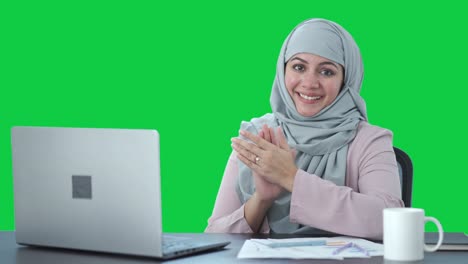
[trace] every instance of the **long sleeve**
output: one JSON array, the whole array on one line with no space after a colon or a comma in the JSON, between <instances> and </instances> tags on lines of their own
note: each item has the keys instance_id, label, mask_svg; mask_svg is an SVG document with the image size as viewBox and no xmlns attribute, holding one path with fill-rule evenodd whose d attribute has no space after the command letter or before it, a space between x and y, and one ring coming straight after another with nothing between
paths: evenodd
<instances>
[{"instance_id":1,"label":"long sleeve","mask_svg":"<svg viewBox=\"0 0 468 264\"><path fill-rule=\"evenodd\" d=\"M237 178L238 174L237 158L233 151L230 156L224 173L220 188L218 192L212 215L208 221L208 225L204 232L219 233L253 233L253 232L246 220L244 216L244 205L240 201L236 191ZM259 232L264 233L269 233L269 227L265 219Z\"/></svg>"},{"instance_id":2,"label":"long sleeve","mask_svg":"<svg viewBox=\"0 0 468 264\"><path fill-rule=\"evenodd\" d=\"M291 199L290 218L292 222L303 224L340 234L370 238L381 239L383 234L383 209L389 207L403 207L397 164L392 146L392 135L390 131L369 125L363 122L354 141L350 145L348 152L346 186L338 186L331 182L299 169L296 175Z\"/></svg>"}]
</instances>

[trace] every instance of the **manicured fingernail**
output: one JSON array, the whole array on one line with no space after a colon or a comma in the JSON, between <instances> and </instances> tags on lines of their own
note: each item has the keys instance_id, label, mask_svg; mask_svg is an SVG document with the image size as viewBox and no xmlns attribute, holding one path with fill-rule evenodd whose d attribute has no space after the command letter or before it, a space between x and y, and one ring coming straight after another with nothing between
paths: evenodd
<instances>
[{"instance_id":1,"label":"manicured fingernail","mask_svg":"<svg viewBox=\"0 0 468 264\"><path fill-rule=\"evenodd\" d=\"M241 135L245 135L247 133L243 130L239 130L239 132Z\"/></svg>"}]
</instances>

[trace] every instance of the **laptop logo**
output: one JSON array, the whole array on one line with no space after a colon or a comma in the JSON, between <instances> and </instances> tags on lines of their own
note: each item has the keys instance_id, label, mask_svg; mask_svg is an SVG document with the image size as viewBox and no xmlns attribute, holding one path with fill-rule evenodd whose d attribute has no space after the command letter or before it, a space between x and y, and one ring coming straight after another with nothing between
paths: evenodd
<instances>
[{"instance_id":1,"label":"laptop logo","mask_svg":"<svg viewBox=\"0 0 468 264\"><path fill-rule=\"evenodd\" d=\"M72 198L75 199L92 199L92 185L91 176L81 175L72 175Z\"/></svg>"}]
</instances>

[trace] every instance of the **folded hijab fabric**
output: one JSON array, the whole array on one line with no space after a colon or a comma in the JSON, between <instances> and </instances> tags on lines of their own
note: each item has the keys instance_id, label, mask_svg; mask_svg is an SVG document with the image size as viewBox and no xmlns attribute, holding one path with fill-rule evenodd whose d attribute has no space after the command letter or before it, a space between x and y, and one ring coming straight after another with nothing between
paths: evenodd
<instances>
[{"instance_id":1,"label":"folded hijab fabric","mask_svg":"<svg viewBox=\"0 0 468 264\"><path fill-rule=\"evenodd\" d=\"M281 126L288 141L290 147L296 149L297 153L295 162L298 168L342 186L345 184L345 179L348 144L354 139L359 122L367 119L365 104L359 93L363 76L363 65L359 49L352 37L346 30L336 23L323 19L310 19L299 24L289 35L283 44L277 63L276 75L273 85L270 101L273 114L267 114L259 118L255 118L248 122L242 122L241 129L257 134L264 123L272 127ZM309 53L329 59L343 66L344 70L344 84L336 99L329 105L313 116L306 117L299 114L285 86L285 65L290 58L299 53ZM268 222L272 233L302 233L315 234L324 232L309 226L304 226L290 222L289 217L291 194L285 191L277 199L267 213ZM251 169L238 160L239 171L237 192L242 203L246 202L255 191L254 183Z\"/></svg>"}]
</instances>

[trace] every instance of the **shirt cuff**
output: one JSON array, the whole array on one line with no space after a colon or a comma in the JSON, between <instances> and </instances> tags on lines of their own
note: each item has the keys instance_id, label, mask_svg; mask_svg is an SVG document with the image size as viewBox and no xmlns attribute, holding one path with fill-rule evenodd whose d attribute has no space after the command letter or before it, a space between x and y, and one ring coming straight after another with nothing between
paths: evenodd
<instances>
[{"instance_id":1,"label":"shirt cuff","mask_svg":"<svg viewBox=\"0 0 468 264\"><path fill-rule=\"evenodd\" d=\"M312 178L317 176L312 175L299 168L295 176L293 189L291 194L290 213L290 222L295 223L300 223L301 216L301 212L303 213L305 209L301 202L304 198L304 196L310 195L311 190L307 190L307 186L310 186L310 183L305 183L308 181L315 180Z\"/></svg>"}]
</instances>

